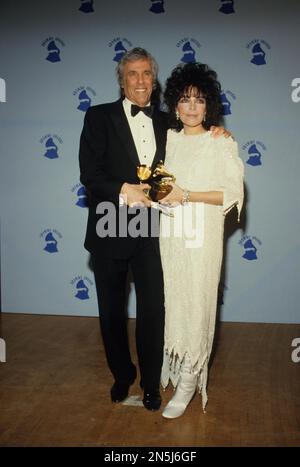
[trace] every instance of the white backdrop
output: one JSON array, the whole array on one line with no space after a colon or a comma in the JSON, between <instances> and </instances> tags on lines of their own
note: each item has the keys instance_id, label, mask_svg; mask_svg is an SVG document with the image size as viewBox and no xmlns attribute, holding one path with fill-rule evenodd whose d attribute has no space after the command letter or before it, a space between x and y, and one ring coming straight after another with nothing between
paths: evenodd
<instances>
[{"instance_id":1,"label":"white backdrop","mask_svg":"<svg viewBox=\"0 0 300 467\"><path fill-rule=\"evenodd\" d=\"M299 156L300 104L299 31L300 2L291 0L282 1L178 0L86 1L72 0L0 2L0 76L6 85L6 97L3 82L0 91L1 138L0 143L1 167L1 282L2 312L82 315L89 316L98 315L93 273L88 265L89 254L83 249L87 210L84 206L84 192L79 182L78 145L86 106L118 99L118 88L115 77L116 60L130 47L141 46L153 53L160 65L160 82L164 83L172 68L182 61L198 60L208 64L217 71L224 92L223 96L226 127L230 129L239 143L241 158L245 161L247 200L242 226L228 238L225 261L224 292L220 318L225 321L266 322L300 322L299 303L300 268L299 189L300 160ZM132 283L129 298L129 314L135 316L135 296Z\"/></svg>"}]
</instances>

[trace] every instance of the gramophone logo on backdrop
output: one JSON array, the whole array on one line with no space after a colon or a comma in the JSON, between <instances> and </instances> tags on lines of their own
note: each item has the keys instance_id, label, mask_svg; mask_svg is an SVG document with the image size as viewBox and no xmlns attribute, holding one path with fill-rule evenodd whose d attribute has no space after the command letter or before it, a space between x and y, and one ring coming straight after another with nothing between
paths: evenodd
<instances>
[{"instance_id":1,"label":"gramophone logo on backdrop","mask_svg":"<svg viewBox=\"0 0 300 467\"><path fill-rule=\"evenodd\" d=\"M229 90L223 91L225 90L221 91L221 97L222 109L222 113L224 116L231 115L232 113L231 109L232 101L235 100L236 100L236 96Z\"/></svg>"},{"instance_id":2,"label":"gramophone logo on backdrop","mask_svg":"<svg viewBox=\"0 0 300 467\"><path fill-rule=\"evenodd\" d=\"M90 299L89 292L89 286L93 286L93 282L87 277L77 276L71 282L72 287L73 285L74 293L74 297L80 300L86 300Z\"/></svg>"},{"instance_id":3,"label":"gramophone logo on backdrop","mask_svg":"<svg viewBox=\"0 0 300 467\"><path fill-rule=\"evenodd\" d=\"M250 261L257 260L257 252L258 248L262 245L262 243L257 237L253 236L249 236L245 235L239 242L239 246L240 244L244 249L242 257L246 260Z\"/></svg>"},{"instance_id":4,"label":"gramophone logo on backdrop","mask_svg":"<svg viewBox=\"0 0 300 467\"><path fill-rule=\"evenodd\" d=\"M91 105L92 101L92 96L96 97L96 93L91 87L87 86L89 87L80 86L75 90L73 91L73 95L78 97L78 102L77 109L81 111L86 112Z\"/></svg>"},{"instance_id":5,"label":"gramophone logo on backdrop","mask_svg":"<svg viewBox=\"0 0 300 467\"><path fill-rule=\"evenodd\" d=\"M49 253L57 253L58 251L58 239L61 239L62 237L61 233L55 229L45 229L40 235L40 237L43 241L43 250Z\"/></svg>"},{"instance_id":6,"label":"gramophone logo on backdrop","mask_svg":"<svg viewBox=\"0 0 300 467\"><path fill-rule=\"evenodd\" d=\"M81 0L81 4L78 10L84 13L90 13L94 12L93 6L94 0Z\"/></svg>"},{"instance_id":7,"label":"gramophone logo on backdrop","mask_svg":"<svg viewBox=\"0 0 300 467\"><path fill-rule=\"evenodd\" d=\"M201 44L195 39L191 38L182 38L176 45L177 47L181 49L182 52L181 59L180 59L182 63L194 63L197 61L196 54L196 50L200 48Z\"/></svg>"},{"instance_id":8,"label":"gramophone logo on backdrop","mask_svg":"<svg viewBox=\"0 0 300 467\"><path fill-rule=\"evenodd\" d=\"M113 40L109 42L108 46L114 48L114 52L113 61L118 62L120 61L123 56L127 51L129 49L132 47L132 43L125 38L122 38L118 37L113 39Z\"/></svg>"},{"instance_id":9,"label":"gramophone logo on backdrop","mask_svg":"<svg viewBox=\"0 0 300 467\"><path fill-rule=\"evenodd\" d=\"M59 156L58 152L59 148L59 144L60 146L63 142L63 141L59 136L55 135L47 134L41 138L40 142L43 146L43 156L48 159L57 159Z\"/></svg>"},{"instance_id":10,"label":"gramophone logo on backdrop","mask_svg":"<svg viewBox=\"0 0 300 467\"><path fill-rule=\"evenodd\" d=\"M58 43L61 47L65 46L64 42L60 39L56 37L57 38L50 37L43 41L42 46L47 48L47 53L46 60L52 63L60 62L61 61L60 54L60 48L58 47Z\"/></svg>"},{"instance_id":11,"label":"gramophone logo on backdrop","mask_svg":"<svg viewBox=\"0 0 300 467\"><path fill-rule=\"evenodd\" d=\"M72 193L76 195L76 200L75 205L79 207L84 208L88 206L87 200L87 196L85 187L82 184L78 183L71 189Z\"/></svg>"},{"instance_id":12,"label":"gramophone logo on backdrop","mask_svg":"<svg viewBox=\"0 0 300 467\"><path fill-rule=\"evenodd\" d=\"M247 158L246 163L249 165L254 167L263 165L262 164L262 151L266 151L266 147L262 142L258 141L251 140L243 145L242 147L243 151L247 151Z\"/></svg>"},{"instance_id":13,"label":"gramophone logo on backdrop","mask_svg":"<svg viewBox=\"0 0 300 467\"><path fill-rule=\"evenodd\" d=\"M6 83L4 79L2 78L0 78L0 102L5 103L6 101Z\"/></svg>"},{"instance_id":14,"label":"gramophone logo on backdrop","mask_svg":"<svg viewBox=\"0 0 300 467\"><path fill-rule=\"evenodd\" d=\"M220 12L226 14L230 14L235 13L234 6L234 1L232 0L220 0L221 6L219 9Z\"/></svg>"},{"instance_id":15,"label":"gramophone logo on backdrop","mask_svg":"<svg viewBox=\"0 0 300 467\"><path fill-rule=\"evenodd\" d=\"M267 64L266 63L266 50L270 50L271 48L269 44L266 41L262 40L254 39L247 45L247 49L250 49L252 54L252 58L251 58L250 62L258 66Z\"/></svg>"},{"instance_id":16,"label":"gramophone logo on backdrop","mask_svg":"<svg viewBox=\"0 0 300 467\"><path fill-rule=\"evenodd\" d=\"M152 4L150 8L149 7L149 11L154 13L157 14L163 13L165 12L164 7L164 0L150 0Z\"/></svg>"}]
</instances>

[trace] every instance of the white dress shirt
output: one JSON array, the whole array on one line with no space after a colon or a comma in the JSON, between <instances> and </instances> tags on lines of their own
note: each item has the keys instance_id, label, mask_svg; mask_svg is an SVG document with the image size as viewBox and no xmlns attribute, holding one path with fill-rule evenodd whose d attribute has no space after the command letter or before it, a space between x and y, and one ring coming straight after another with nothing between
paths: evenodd
<instances>
[{"instance_id":1,"label":"white dress shirt","mask_svg":"<svg viewBox=\"0 0 300 467\"><path fill-rule=\"evenodd\" d=\"M140 162L140 164L145 164L150 167L153 161L156 150L156 144L154 132L153 127L152 119L147 116L141 111L134 117L131 116L131 106L132 102L128 99L126 97L123 101L123 105L124 109L130 128L133 138Z\"/></svg>"}]
</instances>

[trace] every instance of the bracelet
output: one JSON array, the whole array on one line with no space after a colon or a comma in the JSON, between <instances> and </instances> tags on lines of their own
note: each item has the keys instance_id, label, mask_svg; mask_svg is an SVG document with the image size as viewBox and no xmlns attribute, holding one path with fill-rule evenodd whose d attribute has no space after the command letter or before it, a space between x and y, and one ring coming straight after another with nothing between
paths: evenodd
<instances>
[{"instance_id":1,"label":"bracelet","mask_svg":"<svg viewBox=\"0 0 300 467\"><path fill-rule=\"evenodd\" d=\"M189 202L190 192L189 190L185 189L184 188L183 193L181 204L184 205Z\"/></svg>"}]
</instances>

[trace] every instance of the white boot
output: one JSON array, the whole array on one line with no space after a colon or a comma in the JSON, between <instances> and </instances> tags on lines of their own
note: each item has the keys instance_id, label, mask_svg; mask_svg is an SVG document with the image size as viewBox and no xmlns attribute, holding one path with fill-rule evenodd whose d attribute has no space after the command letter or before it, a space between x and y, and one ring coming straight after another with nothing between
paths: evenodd
<instances>
[{"instance_id":1,"label":"white boot","mask_svg":"<svg viewBox=\"0 0 300 467\"><path fill-rule=\"evenodd\" d=\"M162 414L163 417L168 418L176 418L182 415L192 398L195 392L197 383L197 376L190 372L190 366L185 361L180 372L180 378L174 395L165 408Z\"/></svg>"}]
</instances>

